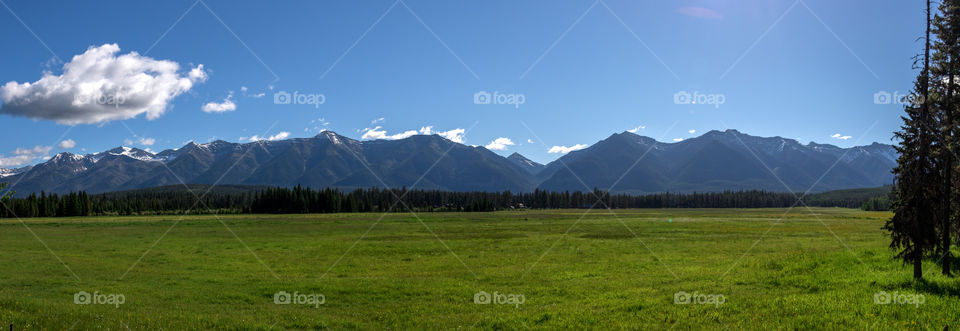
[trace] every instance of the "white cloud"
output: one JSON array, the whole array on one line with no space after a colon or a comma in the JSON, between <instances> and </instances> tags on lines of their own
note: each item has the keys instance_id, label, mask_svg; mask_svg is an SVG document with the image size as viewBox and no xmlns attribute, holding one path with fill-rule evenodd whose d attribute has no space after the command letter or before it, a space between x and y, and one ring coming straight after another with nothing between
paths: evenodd
<instances>
[{"instance_id":1,"label":"white cloud","mask_svg":"<svg viewBox=\"0 0 960 331\"><path fill-rule=\"evenodd\" d=\"M392 140L403 139L417 134L417 131L413 130L409 130L404 132L392 135L387 134L386 130L381 130L381 126L377 126L373 128L367 128L361 137L362 140L368 140L372 139L375 140L379 139Z\"/></svg>"},{"instance_id":2,"label":"white cloud","mask_svg":"<svg viewBox=\"0 0 960 331\"><path fill-rule=\"evenodd\" d=\"M257 98L261 98L266 95L265 94L264 92L251 94L247 93L250 90L245 86L241 86L240 91L241 89L241 95L247 97ZM272 90L272 85L270 89Z\"/></svg>"},{"instance_id":3,"label":"white cloud","mask_svg":"<svg viewBox=\"0 0 960 331\"><path fill-rule=\"evenodd\" d=\"M531 139L527 139L527 142L532 144L535 142Z\"/></svg>"},{"instance_id":4,"label":"white cloud","mask_svg":"<svg viewBox=\"0 0 960 331\"><path fill-rule=\"evenodd\" d=\"M317 133L326 131L328 126L331 124L322 117L317 119L309 121L309 125L313 125L312 129L311 127L304 128L304 132L316 131Z\"/></svg>"},{"instance_id":5,"label":"white cloud","mask_svg":"<svg viewBox=\"0 0 960 331\"><path fill-rule=\"evenodd\" d=\"M220 113L232 111L236 110L236 104L231 100L233 96L233 92L232 91L228 93L228 96L220 103L215 102L211 102L207 103L202 106L202 110L207 113Z\"/></svg>"},{"instance_id":6,"label":"white cloud","mask_svg":"<svg viewBox=\"0 0 960 331\"><path fill-rule=\"evenodd\" d=\"M393 140L404 139L416 135L430 135L435 134L457 143L463 143L464 139L465 129L460 128L447 131L434 131L432 126L426 126L422 127L418 130L410 130L391 135L380 126L377 126L373 128L366 128L361 131L363 133L361 137L362 140L378 140L376 139Z\"/></svg>"},{"instance_id":7,"label":"white cloud","mask_svg":"<svg viewBox=\"0 0 960 331\"><path fill-rule=\"evenodd\" d=\"M14 156L6 157L0 156L0 168L4 168L17 167L30 163L35 157L27 155L16 155Z\"/></svg>"},{"instance_id":8,"label":"white cloud","mask_svg":"<svg viewBox=\"0 0 960 331\"><path fill-rule=\"evenodd\" d=\"M126 139L124 139L123 144L125 146L133 146L137 144L144 146L153 146L156 140L154 138L144 137L134 137L138 140Z\"/></svg>"},{"instance_id":9,"label":"white cloud","mask_svg":"<svg viewBox=\"0 0 960 331\"><path fill-rule=\"evenodd\" d=\"M249 138L245 137L242 137L238 140L243 141L255 142L262 141L274 141L281 140L285 139L289 137L290 133L285 131L283 131L271 136L265 138L255 135Z\"/></svg>"},{"instance_id":10,"label":"white cloud","mask_svg":"<svg viewBox=\"0 0 960 331\"><path fill-rule=\"evenodd\" d=\"M371 125L379 123L383 123L385 120L384 116L379 118L371 121Z\"/></svg>"},{"instance_id":11,"label":"white cloud","mask_svg":"<svg viewBox=\"0 0 960 331\"><path fill-rule=\"evenodd\" d=\"M634 133L639 132L637 131L645 130L646 128L645 126L641 125L633 129L627 130L627 132Z\"/></svg>"},{"instance_id":12,"label":"white cloud","mask_svg":"<svg viewBox=\"0 0 960 331\"><path fill-rule=\"evenodd\" d=\"M548 153L558 153L565 154L574 151L581 150L587 147L587 145L583 144L577 144L569 147L565 146L555 146L551 147L548 151Z\"/></svg>"},{"instance_id":13,"label":"white cloud","mask_svg":"<svg viewBox=\"0 0 960 331\"><path fill-rule=\"evenodd\" d=\"M19 155L42 154L47 154L52 150L52 146L36 146L31 149L17 148L13 153Z\"/></svg>"},{"instance_id":14,"label":"white cloud","mask_svg":"<svg viewBox=\"0 0 960 331\"><path fill-rule=\"evenodd\" d=\"M509 146L515 145L511 139L504 137L500 137L488 143L485 147L490 150L507 150Z\"/></svg>"},{"instance_id":15,"label":"white cloud","mask_svg":"<svg viewBox=\"0 0 960 331\"><path fill-rule=\"evenodd\" d=\"M696 133L696 130L692 129L688 131L689 134L693 134Z\"/></svg>"},{"instance_id":16,"label":"white cloud","mask_svg":"<svg viewBox=\"0 0 960 331\"><path fill-rule=\"evenodd\" d=\"M195 83L204 82L208 77L201 64L193 68L185 75L179 74L180 64L167 60L157 60L132 52L127 54L117 55L121 48L116 44L105 44L98 47L92 46L63 65L61 76L46 71L38 81L21 83L11 81L0 87L0 99L3 103L0 113L37 119L43 119L66 125L102 123L133 118L145 113L148 120L157 119L163 115L173 98L191 89Z\"/></svg>"},{"instance_id":17,"label":"white cloud","mask_svg":"<svg viewBox=\"0 0 960 331\"><path fill-rule=\"evenodd\" d=\"M71 139L67 139L60 142L58 146L61 149L70 149L75 147L76 146L76 142L75 141Z\"/></svg>"},{"instance_id":18,"label":"white cloud","mask_svg":"<svg viewBox=\"0 0 960 331\"><path fill-rule=\"evenodd\" d=\"M851 138L852 138L852 136L848 136L842 135L838 133L835 134L830 137L841 140L847 140Z\"/></svg>"},{"instance_id":19,"label":"white cloud","mask_svg":"<svg viewBox=\"0 0 960 331\"><path fill-rule=\"evenodd\" d=\"M7 157L0 155L0 167L8 168L11 167L17 167L26 165L38 159L45 160L50 158L48 154L54 148L51 146L36 146L30 149L18 148L12 153L15 155Z\"/></svg>"},{"instance_id":20,"label":"white cloud","mask_svg":"<svg viewBox=\"0 0 960 331\"><path fill-rule=\"evenodd\" d=\"M675 142L680 142L684 140L683 138L673 138L675 139L671 139Z\"/></svg>"},{"instance_id":21,"label":"white cloud","mask_svg":"<svg viewBox=\"0 0 960 331\"><path fill-rule=\"evenodd\" d=\"M458 129L448 130L450 131L439 132L435 133L442 137L457 143L464 143L464 139L465 129L459 128Z\"/></svg>"},{"instance_id":22,"label":"white cloud","mask_svg":"<svg viewBox=\"0 0 960 331\"><path fill-rule=\"evenodd\" d=\"M689 6L691 7L682 7L677 9L677 12L684 15L697 18L708 19L722 19L723 15L709 8L701 7Z\"/></svg>"},{"instance_id":23,"label":"white cloud","mask_svg":"<svg viewBox=\"0 0 960 331\"><path fill-rule=\"evenodd\" d=\"M203 69L203 64L199 64L197 67L193 68L189 71L188 76L192 82L204 82L208 79L208 75ZM136 52L131 52L130 54L136 55ZM117 46L114 43L113 46ZM119 48L116 49L119 50ZM176 65L176 63L173 64Z\"/></svg>"}]
</instances>

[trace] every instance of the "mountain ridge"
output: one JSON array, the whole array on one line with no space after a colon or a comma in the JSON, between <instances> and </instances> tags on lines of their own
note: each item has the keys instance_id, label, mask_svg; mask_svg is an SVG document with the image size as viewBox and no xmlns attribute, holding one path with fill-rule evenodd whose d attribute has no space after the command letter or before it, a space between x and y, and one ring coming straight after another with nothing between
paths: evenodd
<instances>
[{"instance_id":1,"label":"mountain ridge","mask_svg":"<svg viewBox=\"0 0 960 331\"><path fill-rule=\"evenodd\" d=\"M360 141L327 130L313 137L243 143L233 143L219 140L204 144L190 142L179 148L154 153L141 149L121 146L103 152L81 155L64 152L36 165L15 169L0 169L0 180L19 183L13 189L19 195L43 191L57 193L82 190L95 193L181 184L214 184L356 188L389 186L460 191L531 191L535 189L583 191L597 188L629 193L716 191L732 189L759 189L775 191L818 191L881 186L892 182L892 170L897 156L893 146L877 143L847 148L811 142L805 145L789 138L751 136L731 129L723 131L714 130L694 138L668 143L628 132L616 133L584 149L568 153L545 165L533 161L516 152L505 157L480 146L467 146L436 135L416 135L404 139Z\"/></svg>"}]
</instances>

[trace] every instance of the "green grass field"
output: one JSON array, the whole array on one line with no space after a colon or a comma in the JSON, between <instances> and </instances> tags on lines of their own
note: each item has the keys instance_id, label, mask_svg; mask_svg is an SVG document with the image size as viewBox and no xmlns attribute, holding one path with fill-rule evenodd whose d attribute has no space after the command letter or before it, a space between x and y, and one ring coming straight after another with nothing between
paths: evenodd
<instances>
[{"instance_id":1,"label":"green grass field","mask_svg":"<svg viewBox=\"0 0 960 331\"><path fill-rule=\"evenodd\" d=\"M934 263L925 264L927 282L911 282L911 269L890 258L889 241L881 227L891 213L822 208L815 211L774 209L715 210L616 210L619 220L607 211L593 210L581 219L583 210L418 214L423 223L410 214L388 214L377 224L380 214L292 215L222 215L223 224L212 216L132 217L37 219L0 220L0 322L17 330L216 329L241 330L324 329L815 329L899 329L942 330L945 326L960 327L960 279L943 277ZM323 305L275 304L275 293L323 294ZM123 294L123 305L74 304L79 290L100 295ZM496 293L495 301L510 298L523 304L478 304L473 300L477 292ZM701 299L715 299L719 304L675 304L675 295L682 291ZM894 300L913 304L874 304L877 292L889 293Z\"/></svg>"}]
</instances>

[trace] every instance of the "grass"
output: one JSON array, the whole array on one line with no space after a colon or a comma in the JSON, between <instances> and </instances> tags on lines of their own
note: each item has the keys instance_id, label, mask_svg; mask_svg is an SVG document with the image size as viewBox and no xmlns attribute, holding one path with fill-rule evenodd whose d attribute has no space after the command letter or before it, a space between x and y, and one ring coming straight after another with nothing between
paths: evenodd
<instances>
[{"instance_id":1,"label":"grass","mask_svg":"<svg viewBox=\"0 0 960 331\"><path fill-rule=\"evenodd\" d=\"M222 215L223 224L213 216L34 219L0 221L0 322L17 330L174 329L276 330L287 329L903 329L936 330L960 326L960 281L940 275L936 264L926 263L926 282L911 282L911 269L891 259L887 236L880 228L890 213L819 207L813 214L803 209L681 210L616 210L617 217L605 211L578 210L418 214L423 222L407 214L363 214L307 215ZM74 305L74 294L82 291L124 295L123 305ZM321 306L274 304L274 294L281 291L325 295ZM474 293L523 294L523 305L474 304ZM723 305L674 304L674 295L679 292L723 295ZM874 304L874 295L880 291L904 296L923 295L923 304Z\"/></svg>"}]
</instances>

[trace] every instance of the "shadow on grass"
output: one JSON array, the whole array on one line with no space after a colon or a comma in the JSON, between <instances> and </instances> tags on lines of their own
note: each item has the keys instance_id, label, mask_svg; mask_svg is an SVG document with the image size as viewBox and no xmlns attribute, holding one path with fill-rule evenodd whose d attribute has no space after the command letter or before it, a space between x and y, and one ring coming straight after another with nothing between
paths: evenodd
<instances>
[{"instance_id":1,"label":"shadow on grass","mask_svg":"<svg viewBox=\"0 0 960 331\"><path fill-rule=\"evenodd\" d=\"M909 281L901 283L901 289L912 289L916 291L928 294L943 296L960 297L960 283L954 278L949 279L937 279L935 280L923 279L919 281Z\"/></svg>"},{"instance_id":2,"label":"shadow on grass","mask_svg":"<svg viewBox=\"0 0 960 331\"><path fill-rule=\"evenodd\" d=\"M953 251L950 257L945 259L949 260L950 266L951 276L955 277L960 275L960 258L959 254L955 251ZM939 274L942 267L943 260L939 259L934 261L937 266L937 271Z\"/></svg>"}]
</instances>

